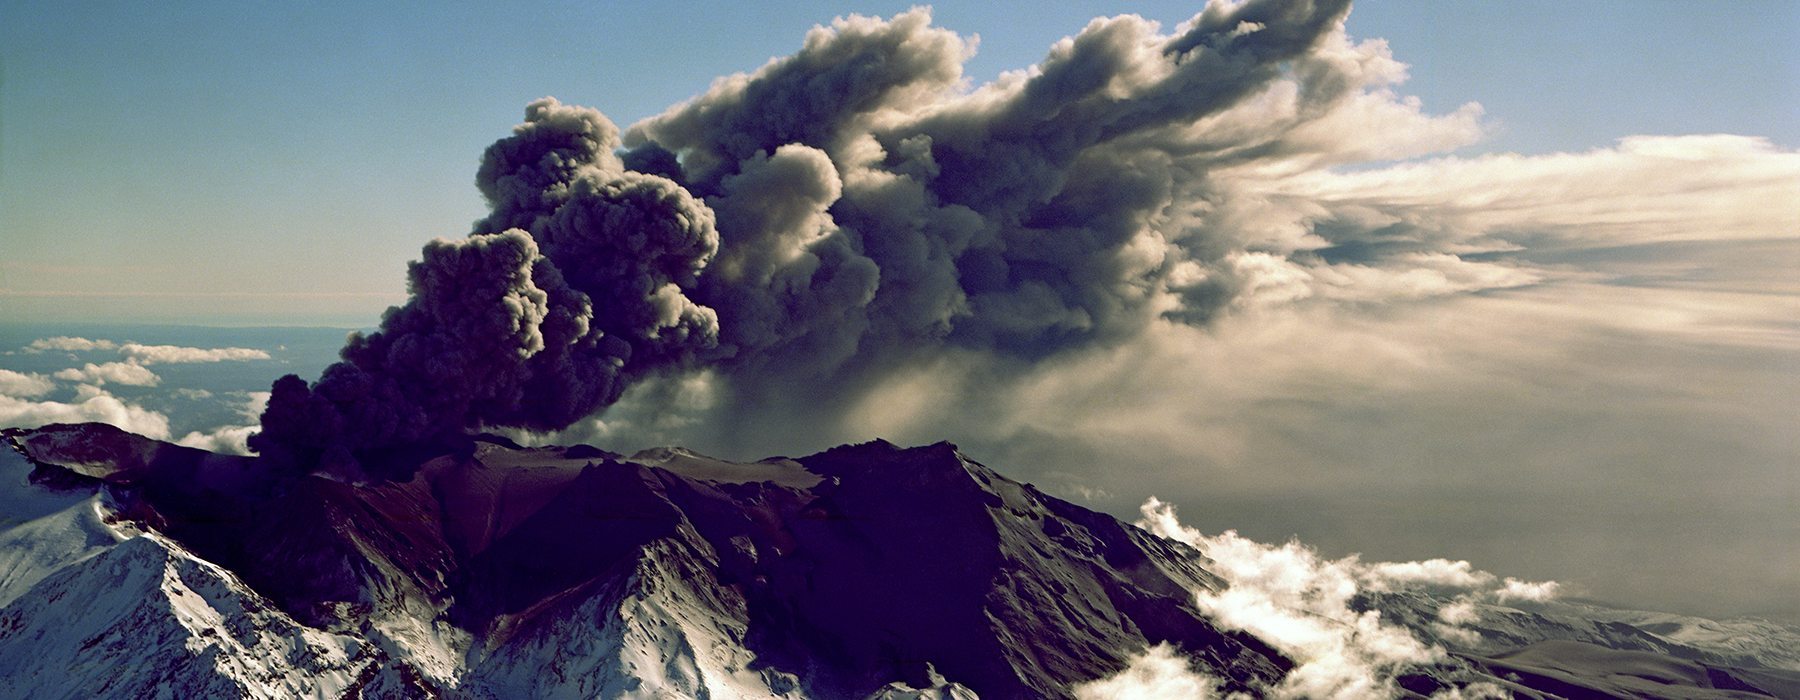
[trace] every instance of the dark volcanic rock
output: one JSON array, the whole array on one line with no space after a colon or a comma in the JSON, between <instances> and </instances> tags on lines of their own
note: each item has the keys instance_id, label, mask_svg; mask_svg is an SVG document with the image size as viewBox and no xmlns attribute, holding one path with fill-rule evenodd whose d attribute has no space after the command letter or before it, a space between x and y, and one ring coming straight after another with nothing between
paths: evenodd
<instances>
[{"instance_id":1,"label":"dark volcanic rock","mask_svg":"<svg viewBox=\"0 0 1800 700\"><path fill-rule=\"evenodd\" d=\"M31 481L57 487L89 487L100 482L164 491L196 492L205 489L240 492L266 488L272 480L255 467L253 458L222 455L147 438L104 423L54 424L32 429L10 428L0 431L9 445L30 460L35 467Z\"/></svg>"},{"instance_id":2,"label":"dark volcanic rock","mask_svg":"<svg viewBox=\"0 0 1800 700\"><path fill-rule=\"evenodd\" d=\"M687 453L646 453L653 466L590 449L524 448L483 439L453 450L426 449L385 471L410 479L358 485L310 475L256 488L210 476L205 457L141 438L110 440L60 429L23 437L35 460L122 488L140 518L238 577L304 623L345 632L402 614L450 621L497 651L515 637L538 639L592 599L617 600L649 567L671 572L688 599L728 626L771 678L790 678L820 697L864 697L891 683L923 683L937 673L992 700L1066 697L1071 685L1114 673L1148 645L1170 642L1189 652L1232 689L1262 687L1277 680L1290 663L1249 635L1221 630L1193 606L1191 590L1221 586L1199 553L1003 478L944 444L905 450L883 442L840 448L799 460L730 465Z\"/></svg>"},{"instance_id":3,"label":"dark volcanic rock","mask_svg":"<svg viewBox=\"0 0 1800 700\"><path fill-rule=\"evenodd\" d=\"M1155 643L1173 642L1211 662L1213 672L1224 678L1266 680L1278 677L1288 664L1257 639L1221 631L1191 606L1192 589L1220 587L1219 580L1198 566L1199 554L1006 479L965 458L947 443L905 450L878 442L833 450L801 460L810 470L828 477L805 510L787 522L798 551L769 563L770 587L763 597L765 614L797 629L786 643L829 655L843 665L881 678L926 663L989 699L1062 697L1070 684L1117 672L1127 664L1127 656Z\"/></svg>"}]
</instances>

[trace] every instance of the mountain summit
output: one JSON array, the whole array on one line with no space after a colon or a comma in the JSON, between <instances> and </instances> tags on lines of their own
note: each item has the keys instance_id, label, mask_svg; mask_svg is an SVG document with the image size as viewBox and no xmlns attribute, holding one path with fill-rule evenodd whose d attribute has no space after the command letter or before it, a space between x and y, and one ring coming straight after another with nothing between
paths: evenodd
<instances>
[{"instance_id":1,"label":"mountain summit","mask_svg":"<svg viewBox=\"0 0 1800 700\"><path fill-rule=\"evenodd\" d=\"M668 447L627 457L584 446L527 449L495 437L395 450L380 471L393 480L344 475L268 476L253 459L213 455L91 424L6 431L4 531L0 532L0 697L631 698L958 699L1023 700L1101 697L1154 651L1179 660L1217 696L1290 697L1306 658L1221 620L1197 601L1232 587L1201 551L1003 478L945 443L906 449L879 441L797 458L735 464ZM1386 669L1368 687L1386 696L1794 698L1800 674L1728 666L1713 652L1672 644L1623 622L1567 624L1521 611L1505 628L1525 647L1531 630L1563 629L1561 646L1534 646L1512 655L1440 653L1429 663ZM1399 618L1430 615L1430 603L1397 594L1381 601ZM1650 669L1625 680L1593 670Z\"/></svg>"}]
</instances>

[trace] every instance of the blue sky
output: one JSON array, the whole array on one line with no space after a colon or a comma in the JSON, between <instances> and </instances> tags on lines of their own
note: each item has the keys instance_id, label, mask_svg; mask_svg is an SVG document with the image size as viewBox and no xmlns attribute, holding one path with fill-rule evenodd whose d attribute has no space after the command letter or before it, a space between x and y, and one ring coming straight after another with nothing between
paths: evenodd
<instances>
[{"instance_id":1,"label":"blue sky","mask_svg":"<svg viewBox=\"0 0 1800 700\"><path fill-rule=\"evenodd\" d=\"M850 12L887 16L907 9L906 3L515 3L82 3L23 0L0 9L0 54L4 61L0 130L0 319L366 325L403 294L401 269L432 236L460 236L484 211L470 183L479 151L519 121L524 103L545 95L599 109L623 126L703 91L714 77L751 69L798 48L806 29ZM1786 148L1800 147L1800 5L1775 1L1703 5L1668 2L1453 4L1389 0L1358 4L1347 24L1356 39L1385 38L1412 75L1398 90L1421 98L1428 112L1447 113L1470 101L1485 107L1488 137L1460 153L1585 151L1633 134L1727 133L1765 137ZM937 3L935 24L982 39L964 74L977 84L1037 62L1053 41L1079 31L1091 17L1134 12L1171 28L1200 9L1198 3L1062 2L1021 12L987 3Z\"/></svg>"}]
</instances>

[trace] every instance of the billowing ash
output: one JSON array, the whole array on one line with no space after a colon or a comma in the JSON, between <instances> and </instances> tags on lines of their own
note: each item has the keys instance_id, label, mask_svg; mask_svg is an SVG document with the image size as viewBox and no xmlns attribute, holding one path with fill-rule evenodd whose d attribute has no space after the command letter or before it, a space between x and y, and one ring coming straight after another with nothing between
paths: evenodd
<instances>
[{"instance_id":1,"label":"billowing ash","mask_svg":"<svg viewBox=\"0 0 1800 700\"><path fill-rule=\"evenodd\" d=\"M352 336L339 361L310 386L291 374L276 383L254 448L293 451L310 457L337 447L354 451L422 440L484 426L513 426L544 430L561 428L614 402L635 376L693 362L719 343L717 314L686 297L720 247L712 210L669 179L627 171L612 150L618 146L617 129L600 114L543 100L529 106L527 123L486 151L477 181L494 211L468 239L432 241L409 269L410 302L389 309L376 333Z\"/></svg>"},{"instance_id":2,"label":"billowing ash","mask_svg":"<svg viewBox=\"0 0 1800 700\"><path fill-rule=\"evenodd\" d=\"M1213 3L1171 36L1137 16L1099 20L1055 46L1041 64L970 93L960 73L974 46L915 10L886 21L855 16L812 31L798 54L721 81L697 98L621 132L600 113L544 98L526 108L526 122L486 151L476 180L492 211L465 240L433 240L409 270L410 302L388 310L377 332L352 337L338 362L311 385L292 375L277 382L253 448L306 461L485 428L559 429L608 408L634 381L661 374L710 368L735 402L840 406L882 378L952 349L1029 362L1137 337L1153 322L1205 323L1249 289L1247 238L1222 210L1231 193L1210 175L1219 168L1308 151L1307 127L1382 80L1341 34L1348 0ZM1249 126L1232 110L1273 98L1286 116Z\"/></svg>"}]
</instances>

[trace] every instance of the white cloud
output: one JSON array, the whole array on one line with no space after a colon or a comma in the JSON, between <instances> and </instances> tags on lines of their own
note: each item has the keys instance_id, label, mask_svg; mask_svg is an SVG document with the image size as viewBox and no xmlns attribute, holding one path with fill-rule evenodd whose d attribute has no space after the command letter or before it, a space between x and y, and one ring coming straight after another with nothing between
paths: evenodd
<instances>
[{"instance_id":1,"label":"white cloud","mask_svg":"<svg viewBox=\"0 0 1800 700\"><path fill-rule=\"evenodd\" d=\"M208 431L193 431L176 441L177 444L223 454L242 455L252 454L247 443L248 437L260 431L260 426L256 425L223 427Z\"/></svg>"},{"instance_id":2,"label":"white cloud","mask_svg":"<svg viewBox=\"0 0 1800 700\"><path fill-rule=\"evenodd\" d=\"M126 403L96 387L85 385L79 388L75 403L35 402L8 396L0 396L0 427L19 427L32 428L54 423L98 422L111 424L128 431L163 441L169 438L169 422L167 417L159 413Z\"/></svg>"},{"instance_id":3,"label":"white cloud","mask_svg":"<svg viewBox=\"0 0 1800 700\"><path fill-rule=\"evenodd\" d=\"M1493 585L1494 577L1486 573L1474 570L1470 562L1434 559L1425 561L1405 562L1382 562L1368 565L1365 577L1369 586L1377 590L1399 590L1420 585L1434 585L1463 588Z\"/></svg>"},{"instance_id":4,"label":"white cloud","mask_svg":"<svg viewBox=\"0 0 1800 700\"><path fill-rule=\"evenodd\" d=\"M125 362L110 362L99 365L88 363L81 369L70 368L56 372L53 376L59 379L97 384L111 383L134 386L157 386L161 378L151 371L137 364Z\"/></svg>"},{"instance_id":5,"label":"white cloud","mask_svg":"<svg viewBox=\"0 0 1800 700\"><path fill-rule=\"evenodd\" d=\"M1212 560L1209 568L1228 582L1222 591L1195 590L1197 604L1224 626L1248 631L1289 655L1297 664L1272 692L1273 698L1324 700L1370 700L1398 696L1390 680L1406 666L1432 664L1446 659L1444 650L1420 639L1410 630L1385 622L1379 610L1357 611L1352 599L1366 591L1428 590L1456 596L1438 611L1440 636L1455 638L1469 633L1458 626L1476 619L1475 602L1504 600L1518 590L1547 597L1555 591L1555 584L1527 584L1474 570L1468 563L1443 560L1365 564L1356 556L1328 561L1297 541L1277 547L1256 543L1229 531L1210 538L1177 522L1173 506L1152 498L1142 506L1138 525L1155 534L1192 545Z\"/></svg>"},{"instance_id":6,"label":"white cloud","mask_svg":"<svg viewBox=\"0 0 1800 700\"><path fill-rule=\"evenodd\" d=\"M55 388L55 384L43 375L32 373L23 373L5 369L0 369L0 395L16 397L29 397L40 396L50 392Z\"/></svg>"},{"instance_id":7,"label":"white cloud","mask_svg":"<svg viewBox=\"0 0 1800 700\"><path fill-rule=\"evenodd\" d=\"M1555 582L1527 582L1507 577L1504 582L1504 587L1495 594L1500 602L1525 601L1543 601L1553 598L1557 593L1559 585Z\"/></svg>"},{"instance_id":8,"label":"white cloud","mask_svg":"<svg viewBox=\"0 0 1800 700\"><path fill-rule=\"evenodd\" d=\"M248 418L257 419L266 409L272 393L264 390L254 392L244 392L245 400L242 410Z\"/></svg>"},{"instance_id":9,"label":"white cloud","mask_svg":"<svg viewBox=\"0 0 1800 700\"><path fill-rule=\"evenodd\" d=\"M94 340L77 337L58 336L35 340L24 349L28 352L42 352L52 350L71 352L101 350L111 350L117 348L117 344L109 340Z\"/></svg>"},{"instance_id":10,"label":"white cloud","mask_svg":"<svg viewBox=\"0 0 1800 700\"><path fill-rule=\"evenodd\" d=\"M1444 622L1452 626L1470 623L1478 619L1478 615L1473 601L1458 601L1449 605L1445 605L1438 610L1438 617Z\"/></svg>"},{"instance_id":11,"label":"white cloud","mask_svg":"<svg viewBox=\"0 0 1800 700\"><path fill-rule=\"evenodd\" d=\"M146 345L129 343L119 347L119 354L128 361L136 364L145 365L164 363L190 363L270 359L270 354L261 350L235 347L206 349L200 348L163 345Z\"/></svg>"},{"instance_id":12,"label":"white cloud","mask_svg":"<svg viewBox=\"0 0 1800 700\"><path fill-rule=\"evenodd\" d=\"M270 396L270 392L232 392L231 395L242 398L238 411L253 422L249 425L229 426L220 426L209 429L191 431L177 440L177 444L224 454L251 455L247 442L248 438L261 430L261 426L254 423L266 407Z\"/></svg>"},{"instance_id":13,"label":"white cloud","mask_svg":"<svg viewBox=\"0 0 1800 700\"><path fill-rule=\"evenodd\" d=\"M1078 685L1071 690L1077 700L1214 700L1221 697L1217 690L1218 680L1192 670L1187 659L1180 656L1170 645L1163 644L1153 647L1134 659L1128 668L1111 677Z\"/></svg>"}]
</instances>

